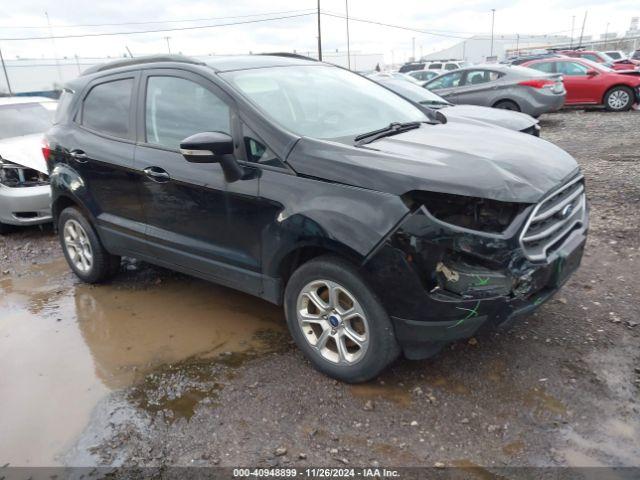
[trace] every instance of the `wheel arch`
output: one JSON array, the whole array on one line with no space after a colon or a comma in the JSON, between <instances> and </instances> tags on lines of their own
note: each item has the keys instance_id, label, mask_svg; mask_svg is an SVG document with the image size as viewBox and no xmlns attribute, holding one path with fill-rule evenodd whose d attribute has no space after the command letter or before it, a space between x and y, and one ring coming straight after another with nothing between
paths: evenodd
<instances>
[{"instance_id":1,"label":"wheel arch","mask_svg":"<svg viewBox=\"0 0 640 480\"><path fill-rule=\"evenodd\" d=\"M502 102L508 102L512 103L516 105L520 111L522 111L522 107L518 101L517 101L512 98L506 97L501 97L503 98L499 98L492 103L491 108L496 108L496 104L497 105Z\"/></svg>"}]
</instances>

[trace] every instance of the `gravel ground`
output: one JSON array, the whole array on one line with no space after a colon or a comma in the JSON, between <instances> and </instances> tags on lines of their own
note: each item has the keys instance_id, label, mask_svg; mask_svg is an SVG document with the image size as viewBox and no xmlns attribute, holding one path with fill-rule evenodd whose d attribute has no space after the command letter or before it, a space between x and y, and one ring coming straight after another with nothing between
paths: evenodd
<instances>
[{"instance_id":1,"label":"gravel ground","mask_svg":"<svg viewBox=\"0 0 640 480\"><path fill-rule=\"evenodd\" d=\"M167 363L150 363L121 388L113 388L95 404L77 436L55 458L66 465L213 466L432 466L440 463L478 471L506 466L640 466L640 317L640 287L635 279L640 269L640 112L612 113L575 111L542 117L543 138L558 144L578 160L586 178L591 211L591 232L581 268L550 303L506 333L491 333L453 345L433 360L414 362L400 360L377 380L353 387L334 381L313 370L280 327L253 333L252 348L190 354ZM31 229L0 237L0 258L4 277L31 275L30 268L60 259L61 253L51 229ZM111 288L136 293L192 280L155 267L130 262ZM238 304L257 315L267 305L243 295ZM81 287L65 272L54 280L70 290ZM281 316L279 309L270 310L270 315Z\"/></svg>"}]
</instances>

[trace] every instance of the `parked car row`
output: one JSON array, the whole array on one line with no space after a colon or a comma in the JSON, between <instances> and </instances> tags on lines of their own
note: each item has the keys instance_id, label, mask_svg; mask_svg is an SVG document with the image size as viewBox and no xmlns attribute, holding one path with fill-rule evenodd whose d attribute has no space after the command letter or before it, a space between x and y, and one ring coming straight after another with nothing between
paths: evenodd
<instances>
[{"instance_id":1,"label":"parked car row","mask_svg":"<svg viewBox=\"0 0 640 480\"><path fill-rule=\"evenodd\" d=\"M634 104L640 103L640 60L624 56L623 52L612 51L610 56L605 52L600 52L578 49L532 54L511 58L503 64L461 66L438 75L426 69L429 64L416 62L403 66L408 75L419 81L423 87L436 93L451 103L477 105L519 111L537 117L544 113L555 111L565 106L601 106L610 111L623 111L631 109ZM395 78L403 78L403 74L395 72Z\"/></svg>"}]
</instances>

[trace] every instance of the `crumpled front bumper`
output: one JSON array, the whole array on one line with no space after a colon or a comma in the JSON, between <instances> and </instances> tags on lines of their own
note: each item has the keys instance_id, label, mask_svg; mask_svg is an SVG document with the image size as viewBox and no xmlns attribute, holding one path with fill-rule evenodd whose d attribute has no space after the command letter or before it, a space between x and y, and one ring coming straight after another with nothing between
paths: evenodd
<instances>
[{"instance_id":1,"label":"crumpled front bumper","mask_svg":"<svg viewBox=\"0 0 640 480\"><path fill-rule=\"evenodd\" d=\"M584 224L572 231L544 262L531 262L523 255L518 239L519 229L513 229L500 238L492 238L449 227L427 215L413 215L408 217L389 240L374 253L363 266L365 275L383 303L393 322L397 339L408 358L423 358L432 354L434 345L443 345L452 341L471 337L480 329L509 327L516 319L530 314L555 294L580 265L588 231L588 215L585 211Z\"/></svg>"},{"instance_id":2,"label":"crumpled front bumper","mask_svg":"<svg viewBox=\"0 0 640 480\"><path fill-rule=\"evenodd\" d=\"M51 190L49 185L36 186L30 187L7 187L0 184L0 222L5 224L26 226L46 223L52 221L51 208Z\"/></svg>"}]
</instances>

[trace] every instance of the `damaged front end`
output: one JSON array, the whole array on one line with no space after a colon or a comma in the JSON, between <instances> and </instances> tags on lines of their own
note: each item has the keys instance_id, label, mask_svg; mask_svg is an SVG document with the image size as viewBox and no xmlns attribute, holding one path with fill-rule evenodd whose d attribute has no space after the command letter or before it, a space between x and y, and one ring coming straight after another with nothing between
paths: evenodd
<instances>
[{"instance_id":1,"label":"damaged front end","mask_svg":"<svg viewBox=\"0 0 640 480\"><path fill-rule=\"evenodd\" d=\"M423 358L433 353L434 348L453 340L470 337L479 329L485 327L507 326L516 318L530 313L554 294L580 264L588 227L588 216L583 179L579 175L534 204L512 203L453 195L421 192L406 195L405 201L413 210L378 249L368 258L363 267L393 320L397 338L409 358Z\"/></svg>"}]
</instances>

